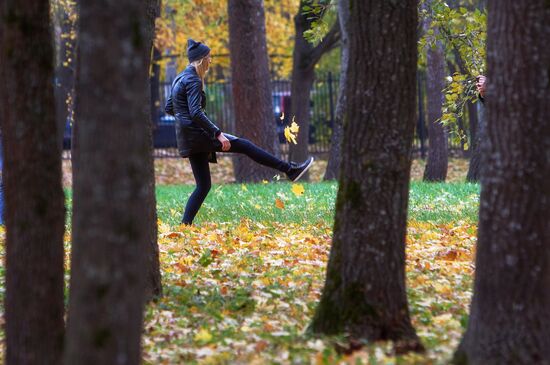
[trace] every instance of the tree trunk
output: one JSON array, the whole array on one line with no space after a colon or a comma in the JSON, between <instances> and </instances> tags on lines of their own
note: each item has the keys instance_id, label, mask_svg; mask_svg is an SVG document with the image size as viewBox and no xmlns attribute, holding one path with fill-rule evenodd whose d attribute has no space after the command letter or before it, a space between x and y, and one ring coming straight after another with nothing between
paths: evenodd
<instances>
[{"instance_id":1,"label":"tree trunk","mask_svg":"<svg viewBox=\"0 0 550 365\"><path fill-rule=\"evenodd\" d=\"M150 75L151 61L151 57L154 53L155 20L160 14L160 0L146 0L146 11L147 21L144 25L144 31L146 43L143 55L147 72L143 75L148 83L147 95L148 103L143 104L143 121L147 127L148 141L148 156L145 164L147 172L147 209L148 213L146 222L148 230L148 248L146 252L147 271L148 275L146 282L146 300L156 299L162 295L162 287L159 256L157 215L156 204L155 174L154 165L154 148L153 131L155 123L155 119L151 117L151 104L157 106L159 87L152 81L159 78L160 67L156 66L156 72L152 78ZM154 84L155 89L151 88Z\"/></svg>"},{"instance_id":2,"label":"tree trunk","mask_svg":"<svg viewBox=\"0 0 550 365\"><path fill-rule=\"evenodd\" d=\"M417 132L420 148L420 156L423 161L426 157L426 150L425 145L426 137L425 126L426 124L424 91L426 85L424 81L425 77L425 73L417 69L417 89L418 97L417 95L418 107L418 113Z\"/></svg>"},{"instance_id":3,"label":"tree trunk","mask_svg":"<svg viewBox=\"0 0 550 365\"><path fill-rule=\"evenodd\" d=\"M298 13L294 18L295 28L295 39L293 55L293 64L291 86L291 113L300 127L296 145L291 144L289 148L289 160L299 162L304 161L308 156L309 133L311 104L310 103L310 94L315 78L315 66L324 54L330 50L336 45L340 38L340 28L338 20L329 32L317 46L314 46L304 38L303 32L311 28L312 24L311 14L304 14L304 6L312 5L306 0L301 0ZM307 181L309 177L307 173L301 178ZM319 16L323 16L322 12Z\"/></svg>"},{"instance_id":4,"label":"tree trunk","mask_svg":"<svg viewBox=\"0 0 550 365\"><path fill-rule=\"evenodd\" d=\"M339 181L333 242L329 259L324 290L311 327L314 332L326 334L347 333L353 338L371 340L396 340L398 351L421 350L422 346L410 321L405 285L405 243L412 142L416 119L417 15L417 0L393 2L378 0L350 1L349 48L350 60L347 75L346 108L342 149L342 166Z\"/></svg>"},{"instance_id":5,"label":"tree trunk","mask_svg":"<svg viewBox=\"0 0 550 365\"><path fill-rule=\"evenodd\" d=\"M143 222L149 219L149 172L150 144L147 125L144 121L144 105L148 105L148 68L143 56L148 47L146 4L129 0L108 0L100 2L81 2L79 28L79 66L76 87L76 116L78 127L78 168L74 177L73 217L70 295L65 364L140 364L140 347L146 278L147 274L145 255L149 246L149 226Z\"/></svg>"},{"instance_id":6,"label":"tree trunk","mask_svg":"<svg viewBox=\"0 0 550 365\"><path fill-rule=\"evenodd\" d=\"M349 26L349 0L340 0L338 4L338 13L340 26L341 42L341 62L339 86L335 117L331 139L331 145L328 162L324 178L324 180L334 180L338 179L338 175L340 170L343 132L343 124L345 109L346 79L346 75L349 62L349 54L348 31L345 27Z\"/></svg>"},{"instance_id":7,"label":"tree trunk","mask_svg":"<svg viewBox=\"0 0 550 365\"><path fill-rule=\"evenodd\" d=\"M472 138L472 152L466 180L469 182L478 182L480 179L482 171L484 165L482 157L482 145L487 137L486 132L486 126L485 105L480 101L478 101L473 113L476 115L477 125L475 139Z\"/></svg>"},{"instance_id":8,"label":"tree trunk","mask_svg":"<svg viewBox=\"0 0 550 365\"><path fill-rule=\"evenodd\" d=\"M228 5L231 64L233 99L235 111L235 126L237 135L246 138L271 153L278 156L280 151L275 125L275 120L271 98L271 88L266 39L264 6L263 1L251 0L229 0ZM256 182L271 179L276 171L259 165L246 156L236 155L234 161L235 177L238 182Z\"/></svg>"},{"instance_id":9,"label":"tree trunk","mask_svg":"<svg viewBox=\"0 0 550 365\"><path fill-rule=\"evenodd\" d=\"M484 122L483 117L484 117L483 106L479 103L475 104L468 101L467 105L468 111L470 138L470 145L469 149L470 161L467 177L467 181L474 182L478 181L482 165L481 160L481 150L480 146ZM462 74L467 75L468 72L458 50L454 47L453 52L459 69ZM484 133L482 138L485 138Z\"/></svg>"},{"instance_id":10,"label":"tree trunk","mask_svg":"<svg viewBox=\"0 0 550 365\"><path fill-rule=\"evenodd\" d=\"M469 128L469 132L470 148L469 146L470 154L470 158L473 158L474 148L475 141L477 141L477 136L479 127L478 118L478 110L476 104L472 103L473 102L468 102L467 104Z\"/></svg>"},{"instance_id":11,"label":"tree trunk","mask_svg":"<svg viewBox=\"0 0 550 365\"><path fill-rule=\"evenodd\" d=\"M53 81L54 71L54 52L50 27L49 2L42 0L5 0L0 7L0 35L2 47L0 53L0 74L2 81L0 89L0 118L4 150L3 182L5 195L6 257L5 331L6 335L5 363L9 365L44 364L61 364L64 324L63 318L64 310L64 252L63 243L65 208L61 179L61 158L58 147Z\"/></svg>"},{"instance_id":12,"label":"tree trunk","mask_svg":"<svg viewBox=\"0 0 550 365\"><path fill-rule=\"evenodd\" d=\"M314 66L308 69L293 68L291 79L291 119L294 118L300 128L297 138L297 144L290 144L289 149L289 161L301 162L308 158L309 133L310 123L311 101L310 94L315 78ZM309 180L309 175L307 172L302 179ZM300 60L300 55L294 57ZM300 53L295 48L295 53Z\"/></svg>"},{"instance_id":13,"label":"tree trunk","mask_svg":"<svg viewBox=\"0 0 550 365\"><path fill-rule=\"evenodd\" d=\"M151 70L150 85L151 100L150 104L151 108L150 111L151 119L153 126L154 131L160 120L161 113L160 96L160 80L161 68L158 62L162 60L162 54L160 50L153 45L153 53ZM152 35L154 38L155 32L154 25L155 23L153 18L152 26L153 25L152 31L153 31ZM160 14L160 4L158 10ZM156 14L155 17L156 20Z\"/></svg>"},{"instance_id":14,"label":"tree trunk","mask_svg":"<svg viewBox=\"0 0 550 365\"><path fill-rule=\"evenodd\" d=\"M550 76L547 69L550 64L550 5L544 0L521 2L510 0L488 0L488 50L487 137L482 144L483 154L486 164L481 176L480 217L477 248L474 293L467 330L455 356L455 364L550 364L550 358L550 187L550 159L547 154L550 149ZM508 31L510 24L522 24L512 32Z\"/></svg>"},{"instance_id":15,"label":"tree trunk","mask_svg":"<svg viewBox=\"0 0 550 365\"><path fill-rule=\"evenodd\" d=\"M428 134L429 138L428 155L426 166L424 173L424 181L445 181L447 173L448 159L448 134L446 128L442 125L440 121L442 114L443 95L445 71L445 59L441 44L438 42L433 48L429 48L427 52L427 84Z\"/></svg>"}]
</instances>

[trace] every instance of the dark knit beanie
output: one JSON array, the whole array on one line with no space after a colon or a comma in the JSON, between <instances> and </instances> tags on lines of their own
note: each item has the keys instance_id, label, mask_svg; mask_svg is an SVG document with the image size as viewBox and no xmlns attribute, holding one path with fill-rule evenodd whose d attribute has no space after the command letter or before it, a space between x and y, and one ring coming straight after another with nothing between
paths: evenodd
<instances>
[{"instance_id":1,"label":"dark knit beanie","mask_svg":"<svg viewBox=\"0 0 550 365\"><path fill-rule=\"evenodd\" d=\"M206 56L210 53L210 48L204 44L200 42L197 42L192 39L188 39L187 48L187 53L188 59L190 63L201 59Z\"/></svg>"}]
</instances>

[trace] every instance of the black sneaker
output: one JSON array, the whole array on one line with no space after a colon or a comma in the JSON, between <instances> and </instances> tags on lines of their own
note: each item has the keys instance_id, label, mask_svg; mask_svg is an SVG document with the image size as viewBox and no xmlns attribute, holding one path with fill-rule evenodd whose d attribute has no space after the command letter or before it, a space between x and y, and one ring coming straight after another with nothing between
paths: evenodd
<instances>
[{"instance_id":1,"label":"black sneaker","mask_svg":"<svg viewBox=\"0 0 550 365\"><path fill-rule=\"evenodd\" d=\"M309 157L306 161L299 165L292 162L290 163L290 167L291 166L289 170L286 174L290 181L294 182L300 179L312 165L314 161L314 157Z\"/></svg>"}]
</instances>

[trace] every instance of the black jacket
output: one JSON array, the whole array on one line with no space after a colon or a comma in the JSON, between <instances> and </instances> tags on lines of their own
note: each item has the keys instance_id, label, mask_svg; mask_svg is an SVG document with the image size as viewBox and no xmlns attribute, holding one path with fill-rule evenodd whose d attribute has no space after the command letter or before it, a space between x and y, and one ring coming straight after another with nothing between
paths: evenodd
<instances>
[{"instance_id":1,"label":"black jacket","mask_svg":"<svg viewBox=\"0 0 550 365\"><path fill-rule=\"evenodd\" d=\"M172 85L172 92L166 103L165 110L168 114L174 115L176 119L175 126L177 143L179 152L182 157L187 157L192 154L204 152L211 152L210 161L215 163L215 151L221 149L221 144L217 138L221 131L207 116L204 111L206 104L206 96L203 90L203 84L194 67L190 65L176 77Z\"/></svg>"}]
</instances>

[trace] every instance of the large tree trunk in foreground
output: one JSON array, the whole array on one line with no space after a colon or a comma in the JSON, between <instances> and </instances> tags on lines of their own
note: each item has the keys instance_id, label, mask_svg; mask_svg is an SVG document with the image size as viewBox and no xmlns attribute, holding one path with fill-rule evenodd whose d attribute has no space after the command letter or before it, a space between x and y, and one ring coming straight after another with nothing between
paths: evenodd
<instances>
[{"instance_id":1,"label":"large tree trunk in foreground","mask_svg":"<svg viewBox=\"0 0 550 365\"><path fill-rule=\"evenodd\" d=\"M160 14L160 0L146 0L146 9L147 21L144 25L144 31L146 43L143 54L145 66L147 71L143 76L148 84L147 93L147 99L149 102L143 105L143 121L146 125L148 137L148 156L145 162L145 166L147 171L147 209L148 213L146 217L147 233L149 243L145 252L147 267L146 292L145 295L147 300L156 299L162 295L162 287L159 257L158 236L156 201L153 134L154 121L151 114L151 100L158 100L158 84L156 89L156 93L152 91L150 72L153 51L154 47L153 44L155 33L155 20Z\"/></svg>"},{"instance_id":2,"label":"large tree trunk in foreground","mask_svg":"<svg viewBox=\"0 0 550 365\"><path fill-rule=\"evenodd\" d=\"M396 2L370 0L351 3L349 31L350 61L347 76L347 87L342 163L337 200L333 242L329 259L324 290L311 327L314 332L327 334L348 333L356 339L397 341L397 351L418 350L422 348L410 320L405 287L405 245L407 210L413 133L416 120L417 14L417 1L411 0Z\"/></svg>"},{"instance_id":3,"label":"large tree trunk in foreground","mask_svg":"<svg viewBox=\"0 0 550 365\"><path fill-rule=\"evenodd\" d=\"M3 183L6 203L5 218L6 232L6 269L5 322L6 343L5 362L9 365L44 364L61 364L64 324L63 318L64 258L63 241L65 209L61 178L61 158L58 147L53 84L54 66L54 54L50 29L49 2L42 0L5 0L0 6L1 36L0 72L2 83L0 89L0 117L4 149Z\"/></svg>"},{"instance_id":4,"label":"large tree trunk in foreground","mask_svg":"<svg viewBox=\"0 0 550 365\"><path fill-rule=\"evenodd\" d=\"M143 219L149 215L148 164L150 150L147 125L144 121L144 105L149 105L147 98L148 80L147 76L148 68L143 56L149 44L144 30L148 21L144 3L130 0L107 0L100 2L81 2L80 8L79 37L80 41L77 85L76 116L78 127L78 168L74 177L73 242L69 310L65 359L65 364L140 364L140 346L146 277L147 273L145 255L149 242L149 229Z\"/></svg>"},{"instance_id":5,"label":"large tree trunk in foreground","mask_svg":"<svg viewBox=\"0 0 550 365\"><path fill-rule=\"evenodd\" d=\"M481 176L480 217L477 248L474 293L467 330L455 356L455 364L550 364L550 184L550 121L550 75L547 70L550 63L550 5L544 0L521 2L510 0L489 0L488 45L487 139L483 144L483 155L486 165ZM520 25L510 32L510 25Z\"/></svg>"},{"instance_id":6,"label":"large tree trunk in foreground","mask_svg":"<svg viewBox=\"0 0 550 365\"><path fill-rule=\"evenodd\" d=\"M328 162L324 178L324 180L333 180L338 179L338 175L340 170L342 149L343 127L343 122L345 110L345 99L347 83L346 77L349 60L349 46L347 25L349 25L349 0L340 0L338 4L338 11L341 39L341 61L339 86L335 117L331 139L331 144Z\"/></svg>"},{"instance_id":7,"label":"large tree trunk in foreground","mask_svg":"<svg viewBox=\"0 0 550 365\"><path fill-rule=\"evenodd\" d=\"M445 72L445 59L442 46L439 42L432 48L428 49L427 54L427 86L428 132L429 138L428 157L423 179L426 181L445 181L447 173L448 159L448 134L446 129L441 123L442 109L444 93L443 95Z\"/></svg>"},{"instance_id":8,"label":"large tree trunk in foreground","mask_svg":"<svg viewBox=\"0 0 550 365\"><path fill-rule=\"evenodd\" d=\"M253 0L228 0L228 7L233 100L235 111L235 122L236 134L249 140L273 154L279 156L280 150L275 125L275 120L271 98L271 90L266 38L264 6L263 1ZM271 169L261 166L246 156L239 155L234 158L235 177L238 182L256 182L271 179L277 172Z\"/></svg>"},{"instance_id":9,"label":"large tree trunk in foreground","mask_svg":"<svg viewBox=\"0 0 550 365\"><path fill-rule=\"evenodd\" d=\"M304 38L303 33L311 28L313 20L311 14L304 14L304 6L311 5L309 1L305 0L301 0L298 12L294 18L295 28L295 39L293 55L293 64L291 84L291 118L295 117L296 121L300 127L296 145L291 144L289 148L289 160L300 162L304 161L308 156L309 129L310 123L310 94L315 78L315 66L324 54L332 49L336 45L340 38L340 26L338 20L328 33L316 47ZM307 172L302 179L308 180ZM324 0L321 0L321 3L328 3ZM323 16L322 12L319 16Z\"/></svg>"}]
</instances>

